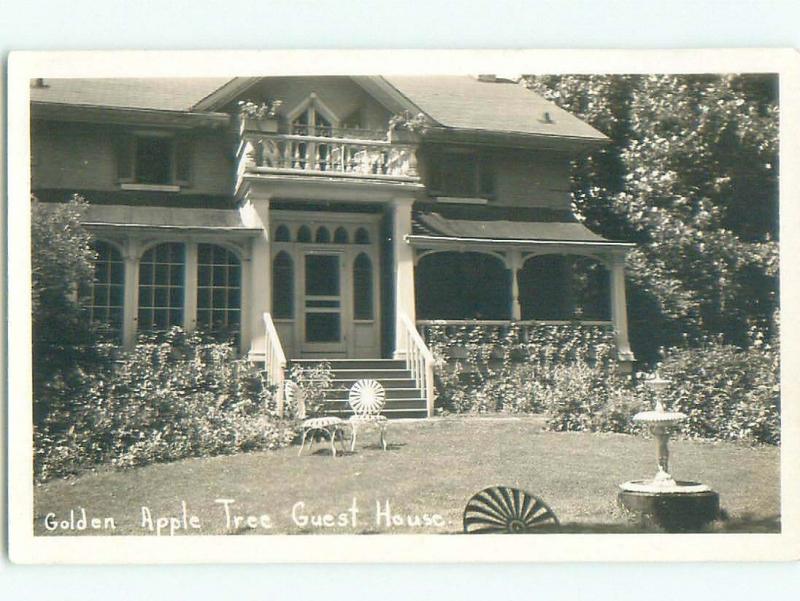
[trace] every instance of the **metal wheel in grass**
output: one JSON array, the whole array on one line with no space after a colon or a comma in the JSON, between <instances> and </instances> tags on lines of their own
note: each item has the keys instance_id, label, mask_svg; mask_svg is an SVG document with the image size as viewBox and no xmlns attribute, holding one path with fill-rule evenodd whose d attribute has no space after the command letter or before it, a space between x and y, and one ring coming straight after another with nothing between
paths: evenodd
<instances>
[{"instance_id":1,"label":"metal wheel in grass","mask_svg":"<svg viewBox=\"0 0 800 601\"><path fill-rule=\"evenodd\" d=\"M370 379L363 379L356 382L351 388L349 395L349 402L353 410L356 415L379 415L383 409L385 402L385 391L382 385L377 381Z\"/></svg>"},{"instance_id":2,"label":"metal wheel in grass","mask_svg":"<svg viewBox=\"0 0 800 601\"><path fill-rule=\"evenodd\" d=\"M482 490L471 497L464 510L463 525L465 533L508 533L513 534L530 533L558 528L559 522L556 516L547 504L539 498L525 491L508 487L496 486Z\"/></svg>"}]
</instances>

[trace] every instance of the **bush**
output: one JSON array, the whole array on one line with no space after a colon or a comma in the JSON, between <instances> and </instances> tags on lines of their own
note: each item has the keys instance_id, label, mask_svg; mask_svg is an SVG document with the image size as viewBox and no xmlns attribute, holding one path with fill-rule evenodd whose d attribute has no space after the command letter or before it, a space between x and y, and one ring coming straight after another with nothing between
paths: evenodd
<instances>
[{"instance_id":1,"label":"bush","mask_svg":"<svg viewBox=\"0 0 800 601\"><path fill-rule=\"evenodd\" d=\"M702 347L694 349L672 349L666 355L660 369L661 374L673 383L665 393L666 403L671 407L688 415L681 429L687 436L731 440L743 440L771 444L780 444L780 412L779 349L765 343L760 335L754 334L750 348L744 349L714 341L707 341Z\"/></svg>"},{"instance_id":2,"label":"bush","mask_svg":"<svg viewBox=\"0 0 800 601\"><path fill-rule=\"evenodd\" d=\"M593 365L609 366L614 364L613 353L615 348L612 333L603 328L576 323L560 325L514 326L432 326L427 333L428 343L437 360L436 378L438 399L437 403L445 410L460 413L481 413L501 411L512 413L538 413L545 409L559 366L580 362Z\"/></svg>"},{"instance_id":3,"label":"bush","mask_svg":"<svg viewBox=\"0 0 800 601\"><path fill-rule=\"evenodd\" d=\"M246 361L237 359L232 345L213 342L199 334L188 335L177 328L162 336L143 338L131 352L123 356L114 370L91 377L81 394L72 399L71 403L51 408L40 427L35 428L35 473L39 480L70 474L93 465L107 463L117 466L134 466L195 456L206 456L250 450L278 448L291 442L294 433L290 422L279 419L275 412L273 395L262 387L255 368Z\"/></svg>"},{"instance_id":4,"label":"bush","mask_svg":"<svg viewBox=\"0 0 800 601\"><path fill-rule=\"evenodd\" d=\"M661 395L665 408L686 413L687 419L680 425L680 433L687 437L772 444L780 444L780 417L779 350L766 344L757 334L751 347L743 349L716 341L708 341L700 348L671 349L665 353L658 373L671 383ZM641 374L638 383L602 372L599 368L579 363L557 369L551 386L546 389L548 420L547 427L552 430L634 432L643 428L633 425L631 418L639 411L653 408L655 400L654 392L643 383L645 375Z\"/></svg>"},{"instance_id":5,"label":"bush","mask_svg":"<svg viewBox=\"0 0 800 601\"><path fill-rule=\"evenodd\" d=\"M300 389L304 395L304 399L306 417L315 417L325 414L325 403L327 396L333 385L333 372L329 362L324 361L308 366L298 363L293 364L290 373L290 378ZM296 415L297 407L290 407L291 411Z\"/></svg>"}]
</instances>

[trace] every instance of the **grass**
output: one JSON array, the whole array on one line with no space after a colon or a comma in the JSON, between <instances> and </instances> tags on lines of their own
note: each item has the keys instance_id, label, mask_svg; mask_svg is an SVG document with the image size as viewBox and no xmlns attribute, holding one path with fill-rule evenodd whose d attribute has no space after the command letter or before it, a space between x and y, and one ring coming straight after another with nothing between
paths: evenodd
<instances>
[{"instance_id":1,"label":"grass","mask_svg":"<svg viewBox=\"0 0 800 601\"><path fill-rule=\"evenodd\" d=\"M175 529L181 534L370 533L460 533L463 508L470 495L487 486L499 484L522 488L544 499L557 514L567 532L628 532L634 530L616 505L617 485L623 481L649 477L655 472L654 441L628 435L544 432L537 418L501 419L463 418L389 423L389 450L379 449L377 432L360 432L356 453L331 457L328 445L315 445L313 453L297 457L297 445L277 451L193 459L120 471L104 469L67 480L55 480L35 488L35 534L151 534L142 519L142 507L147 507L156 527L158 516L172 517L182 524L182 502L186 502L187 516L196 515L201 528ZM711 530L775 532L780 530L779 447L749 447L737 444L678 440L671 443L671 470L677 479L700 480L720 493L721 505L728 519ZM47 530L44 524L47 513L54 513L58 521L68 519L71 509L78 518L82 507L90 518L114 517L115 530ZM393 515L442 516L429 526L387 525L384 518L376 524L376 505L388 502ZM302 501L305 509L298 516L330 514L347 525L302 527L292 519L292 507ZM348 510L356 499L358 510L356 526ZM254 520L235 523L232 515L255 516ZM233 499L228 522L222 499Z\"/></svg>"}]
</instances>

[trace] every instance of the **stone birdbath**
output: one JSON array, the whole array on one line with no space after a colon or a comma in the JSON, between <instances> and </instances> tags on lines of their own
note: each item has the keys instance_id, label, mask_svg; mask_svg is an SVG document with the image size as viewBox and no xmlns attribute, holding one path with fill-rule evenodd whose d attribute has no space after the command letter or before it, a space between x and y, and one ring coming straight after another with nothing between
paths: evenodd
<instances>
[{"instance_id":1,"label":"stone birdbath","mask_svg":"<svg viewBox=\"0 0 800 601\"><path fill-rule=\"evenodd\" d=\"M641 524L647 526L656 526L670 532L697 531L719 516L719 495L707 486L698 482L674 480L669 470L669 452L668 445L671 429L686 419L686 414L664 410L661 394L670 386L670 381L659 377L657 370L654 376L644 383L652 389L656 400L654 410L637 413L633 418L634 422L648 425L656 443L657 470L653 478L648 480L634 480L621 484L618 499L622 507L638 517Z\"/></svg>"}]
</instances>

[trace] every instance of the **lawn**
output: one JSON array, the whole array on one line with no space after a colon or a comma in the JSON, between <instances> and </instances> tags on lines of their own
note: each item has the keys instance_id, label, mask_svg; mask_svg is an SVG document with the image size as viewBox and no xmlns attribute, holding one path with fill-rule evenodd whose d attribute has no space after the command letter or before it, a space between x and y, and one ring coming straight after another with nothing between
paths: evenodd
<instances>
[{"instance_id":1,"label":"lawn","mask_svg":"<svg viewBox=\"0 0 800 601\"><path fill-rule=\"evenodd\" d=\"M55 480L35 488L35 534L152 534L159 517L172 517L175 534L374 533L460 533L461 515L468 497L484 487L497 484L519 487L543 498L553 509L568 532L633 532L616 505L617 485L626 480L650 477L655 472L654 441L628 435L545 432L540 419L453 418L390 423L387 452L379 448L377 432L361 432L355 453L331 457L327 445L316 445L314 453L297 456L297 446L276 451L193 459L126 470L103 469L68 480ZM682 440L671 443L671 470L677 479L700 480L718 491L728 520L711 528L715 531L778 531L780 527L779 448ZM82 507L91 518L113 518L114 530L106 519L95 522L109 529L46 529L48 513L58 522L81 517ZM390 514L404 525L386 521L387 502ZM170 534L166 518L161 534ZM407 516L419 516L419 526L413 518L409 526Z\"/></svg>"}]
</instances>

